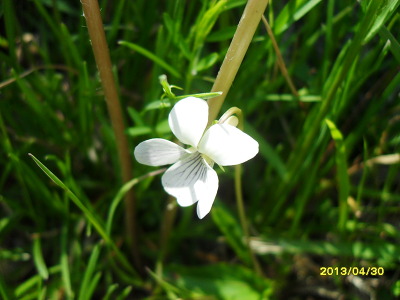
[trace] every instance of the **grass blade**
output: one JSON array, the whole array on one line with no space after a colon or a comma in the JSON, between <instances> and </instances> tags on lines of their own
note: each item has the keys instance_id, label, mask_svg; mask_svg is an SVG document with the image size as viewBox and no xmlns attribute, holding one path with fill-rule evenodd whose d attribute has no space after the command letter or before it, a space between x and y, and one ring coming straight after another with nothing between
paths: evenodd
<instances>
[{"instance_id":1,"label":"grass blade","mask_svg":"<svg viewBox=\"0 0 400 300\"><path fill-rule=\"evenodd\" d=\"M391 32L384 26L382 26L379 31L380 36L384 39L390 41L390 50L395 58L400 65L400 44Z\"/></svg>"},{"instance_id":2,"label":"grass blade","mask_svg":"<svg viewBox=\"0 0 400 300\"><path fill-rule=\"evenodd\" d=\"M178 78L182 78L181 77L180 73L169 64L163 60L146 49L136 44L125 41L119 41L118 44L126 47L137 52L151 60L155 63L169 72L173 75Z\"/></svg>"},{"instance_id":3,"label":"grass blade","mask_svg":"<svg viewBox=\"0 0 400 300\"><path fill-rule=\"evenodd\" d=\"M369 32L365 38L365 42L369 41L380 29L381 27L392 14L396 12L397 9L400 4L400 1L396 0L383 0L377 2L381 3L376 12L376 18ZM361 3L365 6L364 2Z\"/></svg>"},{"instance_id":4,"label":"grass blade","mask_svg":"<svg viewBox=\"0 0 400 300\"><path fill-rule=\"evenodd\" d=\"M42 250L41 241L39 236L35 236L37 237L34 237L33 248L33 258L37 269L39 273L44 280L47 280L49 276L49 273L43 257Z\"/></svg>"},{"instance_id":5,"label":"grass blade","mask_svg":"<svg viewBox=\"0 0 400 300\"><path fill-rule=\"evenodd\" d=\"M89 222L90 222L107 244L111 246L114 251L116 251L117 256L123 264L132 274L137 274L133 269L130 264L125 257L120 251L111 238L106 232L102 224L96 217L93 212L84 205L67 186L33 155L29 153L29 155L48 177L54 181L58 186L65 190L65 191L70 198L78 208L82 210Z\"/></svg>"},{"instance_id":6,"label":"grass blade","mask_svg":"<svg viewBox=\"0 0 400 300\"><path fill-rule=\"evenodd\" d=\"M100 247L98 244L94 247L84 274L83 277L82 283L80 287L80 291L78 296L78 300L90 300L93 292L93 284L97 284L97 283L99 279L99 273L93 276L94 273L96 269L97 262L99 258L100 252Z\"/></svg>"},{"instance_id":7,"label":"grass blade","mask_svg":"<svg viewBox=\"0 0 400 300\"><path fill-rule=\"evenodd\" d=\"M290 1L282 10L276 19L275 24L273 28L276 35L278 35L286 30L290 26L295 22L299 20L317 5L322 1L320 0L310 0L312 1L304 0L296 0L294 1Z\"/></svg>"},{"instance_id":8,"label":"grass blade","mask_svg":"<svg viewBox=\"0 0 400 300\"><path fill-rule=\"evenodd\" d=\"M4 282L2 277L0 275L0 295L3 300L10 300L15 299L15 297L11 292Z\"/></svg>"},{"instance_id":9,"label":"grass blade","mask_svg":"<svg viewBox=\"0 0 400 300\"><path fill-rule=\"evenodd\" d=\"M239 222L230 214L224 209L220 207L214 207L212 211L212 216L215 223L224 235L226 237L227 241L233 249L240 259L249 264L251 263L251 258L249 257L249 253L244 244L243 239L243 234L242 229Z\"/></svg>"},{"instance_id":10,"label":"grass blade","mask_svg":"<svg viewBox=\"0 0 400 300\"><path fill-rule=\"evenodd\" d=\"M335 142L336 150L336 156L337 176L339 196L339 219L338 226L340 231L344 231L347 219L347 210L348 212L347 200L349 196L350 188L350 181L349 176L347 170L347 158L345 144L341 133L333 122L328 119L325 119L325 123L326 123L330 131L331 135Z\"/></svg>"},{"instance_id":11,"label":"grass blade","mask_svg":"<svg viewBox=\"0 0 400 300\"><path fill-rule=\"evenodd\" d=\"M61 233L61 255L60 262L62 278L65 289L66 295L70 298L74 298L74 295L71 284L71 274L69 266L68 255L67 251L68 231L68 227L66 223L62 228Z\"/></svg>"}]
</instances>

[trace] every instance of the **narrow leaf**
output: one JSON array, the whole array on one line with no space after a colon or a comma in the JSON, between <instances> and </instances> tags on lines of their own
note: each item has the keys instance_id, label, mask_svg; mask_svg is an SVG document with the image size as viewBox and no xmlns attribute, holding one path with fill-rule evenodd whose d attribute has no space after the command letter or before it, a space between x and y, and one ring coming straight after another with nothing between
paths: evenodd
<instances>
[{"instance_id":1,"label":"narrow leaf","mask_svg":"<svg viewBox=\"0 0 400 300\"><path fill-rule=\"evenodd\" d=\"M94 278L93 275L94 274L96 267L97 263L100 253L100 249L99 245L96 245L93 249L91 256L90 256L88 264L86 268L80 288L79 297L78 295L78 300L87 300L91 299L91 295L93 292L92 287L92 283L97 281L95 281L98 276L98 273Z\"/></svg>"},{"instance_id":2,"label":"narrow leaf","mask_svg":"<svg viewBox=\"0 0 400 300\"><path fill-rule=\"evenodd\" d=\"M125 41L119 41L119 45L125 46L141 54L160 66L173 75L178 78L182 78L179 72L166 62L159 57L154 54L146 49L136 44Z\"/></svg>"},{"instance_id":3,"label":"narrow leaf","mask_svg":"<svg viewBox=\"0 0 400 300\"><path fill-rule=\"evenodd\" d=\"M349 196L350 188L350 181L349 176L347 170L347 163L346 150L342 135L333 122L325 118L326 125L327 124L330 131L331 135L335 142L336 148L336 158L337 174L337 178L339 194L339 229L344 230L346 224L348 207L347 200Z\"/></svg>"},{"instance_id":4,"label":"narrow leaf","mask_svg":"<svg viewBox=\"0 0 400 300\"><path fill-rule=\"evenodd\" d=\"M46 264L45 264L42 252L41 241L39 236L34 237L33 246L33 257L35 265L41 277L45 280L47 280L49 276L49 273Z\"/></svg>"}]
</instances>

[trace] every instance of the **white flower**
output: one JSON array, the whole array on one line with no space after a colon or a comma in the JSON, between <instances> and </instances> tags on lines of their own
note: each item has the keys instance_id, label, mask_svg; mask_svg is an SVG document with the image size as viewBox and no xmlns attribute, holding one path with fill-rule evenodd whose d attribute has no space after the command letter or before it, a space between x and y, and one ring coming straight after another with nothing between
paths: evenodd
<instances>
[{"instance_id":1,"label":"white flower","mask_svg":"<svg viewBox=\"0 0 400 300\"><path fill-rule=\"evenodd\" d=\"M258 152L258 142L234 126L228 124L229 120L222 124L214 124L205 131L208 121L208 105L205 100L193 97L188 97L176 103L169 115L169 125L173 133L183 144L190 145L189 149L185 149L178 145L167 140L158 138L147 140L139 144L134 151L135 158L140 163L152 166L158 166L172 164L166 171L162 177L162 184L166 192L176 198L179 205L185 207L198 202L197 209L198 218L202 219L210 211L218 189L218 175L213 169L214 162L221 166L227 166L240 164L254 157Z\"/></svg>"}]
</instances>

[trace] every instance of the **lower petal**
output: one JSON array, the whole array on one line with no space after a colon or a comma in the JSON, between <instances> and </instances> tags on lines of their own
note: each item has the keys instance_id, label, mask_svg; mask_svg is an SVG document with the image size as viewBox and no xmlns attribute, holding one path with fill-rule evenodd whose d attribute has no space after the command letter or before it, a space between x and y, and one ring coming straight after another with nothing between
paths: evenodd
<instances>
[{"instance_id":1,"label":"lower petal","mask_svg":"<svg viewBox=\"0 0 400 300\"><path fill-rule=\"evenodd\" d=\"M180 206L186 207L198 202L197 213L199 218L202 218L209 213L215 198L218 188L218 177L215 171L208 165L200 154L196 152L181 160L176 163L169 168L162 177L162 183L164 188L167 193L177 198L177 201Z\"/></svg>"}]
</instances>

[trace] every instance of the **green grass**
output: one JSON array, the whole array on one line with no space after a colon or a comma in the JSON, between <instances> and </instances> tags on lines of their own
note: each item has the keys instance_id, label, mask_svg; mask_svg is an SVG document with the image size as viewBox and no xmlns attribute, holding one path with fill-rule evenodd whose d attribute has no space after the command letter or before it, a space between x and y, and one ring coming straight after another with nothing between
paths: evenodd
<instances>
[{"instance_id":1,"label":"green grass","mask_svg":"<svg viewBox=\"0 0 400 300\"><path fill-rule=\"evenodd\" d=\"M400 296L400 161L394 154L400 154L400 0L337 1L299 0L271 1L265 14L271 26L290 75L299 93L298 98L293 95L279 68L272 43L261 22L219 115L234 105L243 110L246 131L260 143L260 153L243 166L242 184L246 213L252 239L251 244L263 273L256 273L246 244L235 201L234 168L226 167L224 172L218 170L220 183L217 199L209 216L198 221L194 209L177 207L163 190L157 170L133 161L133 180L123 185L117 147L84 18L80 1L56 0L3 1L0 6L0 299L236 299L301 299L334 295L350 299L393 299ZM189 94L209 93L245 5L245 0L161 1L150 0L122 1L101 0L100 6L132 155L134 147L141 141L156 137L174 139L166 121L173 101ZM130 245L125 233L123 196L132 188L137 200L138 244ZM350 276L320 276L321 267L384 267L383 276L358 276L365 287L362 291ZM159 83L162 73L175 88L162 99L166 86ZM140 255L141 268L133 263L132 246ZM382 162L374 158L392 154L393 159Z\"/></svg>"}]
</instances>

